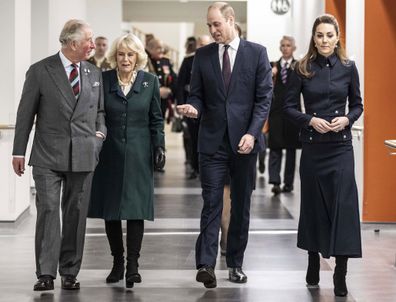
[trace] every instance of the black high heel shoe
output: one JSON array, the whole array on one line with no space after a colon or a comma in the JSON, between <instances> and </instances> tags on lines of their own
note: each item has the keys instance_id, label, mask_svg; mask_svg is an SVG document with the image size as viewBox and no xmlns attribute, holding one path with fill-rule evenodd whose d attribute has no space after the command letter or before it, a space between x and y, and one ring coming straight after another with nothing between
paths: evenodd
<instances>
[{"instance_id":1,"label":"black high heel shoe","mask_svg":"<svg viewBox=\"0 0 396 302\"><path fill-rule=\"evenodd\" d=\"M346 284L347 262L348 258L345 256L336 256L336 265L333 277L334 287L334 292L335 296L344 297L348 294L348 292Z\"/></svg>"},{"instance_id":2,"label":"black high heel shoe","mask_svg":"<svg viewBox=\"0 0 396 302\"><path fill-rule=\"evenodd\" d=\"M320 260L319 253L315 252L308 252L308 266L306 276L306 281L307 285L312 286L316 286L319 284L320 278L319 271L320 273Z\"/></svg>"},{"instance_id":3,"label":"black high heel shoe","mask_svg":"<svg viewBox=\"0 0 396 302\"><path fill-rule=\"evenodd\" d=\"M123 258L121 259L114 259L112 269L110 273L107 277L106 279L106 283L114 283L118 282L124 278L124 273L125 269L124 264L124 260Z\"/></svg>"}]
</instances>

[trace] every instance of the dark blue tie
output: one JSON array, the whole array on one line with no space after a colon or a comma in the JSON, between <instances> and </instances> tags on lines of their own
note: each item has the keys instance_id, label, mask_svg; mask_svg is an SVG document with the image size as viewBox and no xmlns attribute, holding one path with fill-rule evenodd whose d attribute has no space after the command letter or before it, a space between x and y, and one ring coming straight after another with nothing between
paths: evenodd
<instances>
[{"instance_id":1,"label":"dark blue tie","mask_svg":"<svg viewBox=\"0 0 396 302\"><path fill-rule=\"evenodd\" d=\"M225 88L227 92L229 87L231 76L231 68L230 59L228 53L228 51L229 45L224 45L223 61L222 72Z\"/></svg>"}]
</instances>

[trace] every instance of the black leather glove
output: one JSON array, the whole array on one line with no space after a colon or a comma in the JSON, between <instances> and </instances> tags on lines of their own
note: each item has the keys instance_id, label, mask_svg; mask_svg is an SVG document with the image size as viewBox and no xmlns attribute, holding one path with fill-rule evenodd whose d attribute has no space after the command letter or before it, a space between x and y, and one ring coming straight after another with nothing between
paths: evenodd
<instances>
[{"instance_id":1,"label":"black leather glove","mask_svg":"<svg viewBox=\"0 0 396 302\"><path fill-rule=\"evenodd\" d=\"M154 166L155 170L161 170L164 168L166 160L165 151L163 147L157 147L155 148L154 161Z\"/></svg>"}]
</instances>

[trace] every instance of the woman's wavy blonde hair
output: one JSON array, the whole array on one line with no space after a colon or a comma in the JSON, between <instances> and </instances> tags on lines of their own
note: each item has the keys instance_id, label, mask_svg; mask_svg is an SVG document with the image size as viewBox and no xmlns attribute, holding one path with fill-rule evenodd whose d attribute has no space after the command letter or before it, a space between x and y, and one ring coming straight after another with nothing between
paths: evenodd
<instances>
[{"instance_id":1,"label":"woman's wavy blonde hair","mask_svg":"<svg viewBox=\"0 0 396 302\"><path fill-rule=\"evenodd\" d=\"M347 64L348 60L345 50L341 42L340 37L340 32L339 25L336 19L333 15L328 14L324 14L316 18L316 19L313 25L311 38L308 51L306 55L298 62L296 68L299 74L310 79L314 74L310 69L310 63L317 58L318 52L315 46L314 37L316 30L319 25L324 23L333 25L339 39L336 45L335 52L336 54L343 64Z\"/></svg>"},{"instance_id":2,"label":"woman's wavy blonde hair","mask_svg":"<svg viewBox=\"0 0 396 302\"><path fill-rule=\"evenodd\" d=\"M140 70L144 69L147 64L147 55L143 44L140 39L136 36L132 34L128 33L128 34L122 36L118 38L113 42L109 52L107 58L112 68L117 68L117 52L119 48L123 46L127 48L136 53L137 53L136 70Z\"/></svg>"}]
</instances>

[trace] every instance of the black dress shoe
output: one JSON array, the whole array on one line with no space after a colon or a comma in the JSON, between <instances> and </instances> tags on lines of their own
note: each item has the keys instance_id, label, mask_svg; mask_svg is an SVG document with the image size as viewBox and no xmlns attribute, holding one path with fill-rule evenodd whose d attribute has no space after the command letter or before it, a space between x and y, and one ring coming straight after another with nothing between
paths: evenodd
<instances>
[{"instance_id":1,"label":"black dress shoe","mask_svg":"<svg viewBox=\"0 0 396 302\"><path fill-rule=\"evenodd\" d=\"M229 279L231 282L238 283L246 283L247 281L247 277L245 273L243 272L241 268L228 268L229 272Z\"/></svg>"},{"instance_id":2,"label":"black dress shoe","mask_svg":"<svg viewBox=\"0 0 396 302\"><path fill-rule=\"evenodd\" d=\"M71 276L65 276L61 278L61 283L62 289L69 290L79 290L80 288L80 282L75 278L77 277Z\"/></svg>"},{"instance_id":3,"label":"black dress shoe","mask_svg":"<svg viewBox=\"0 0 396 302\"><path fill-rule=\"evenodd\" d=\"M287 193L288 193L292 192L294 188L293 185L289 185L285 184L282 189L282 192Z\"/></svg>"},{"instance_id":4,"label":"black dress shoe","mask_svg":"<svg viewBox=\"0 0 396 302\"><path fill-rule=\"evenodd\" d=\"M33 290L35 291L39 291L54 290L54 286L53 279L51 276L40 276L34 286Z\"/></svg>"},{"instance_id":5,"label":"black dress shoe","mask_svg":"<svg viewBox=\"0 0 396 302\"><path fill-rule=\"evenodd\" d=\"M273 191L271 192L275 194L273 195L277 195L281 193L282 191L279 185L274 185L271 191Z\"/></svg>"},{"instance_id":6,"label":"black dress shoe","mask_svg":"<svg viewBox=\"0 0 396 302\"><path fill-rule=\"evenodd\" d=\"M196 281L204 284L205 288L214 288L217 286L217 282L213 267L208 266L204 266L200 268L199 267L196 277Z\"/></svg>"}]
</instances>

